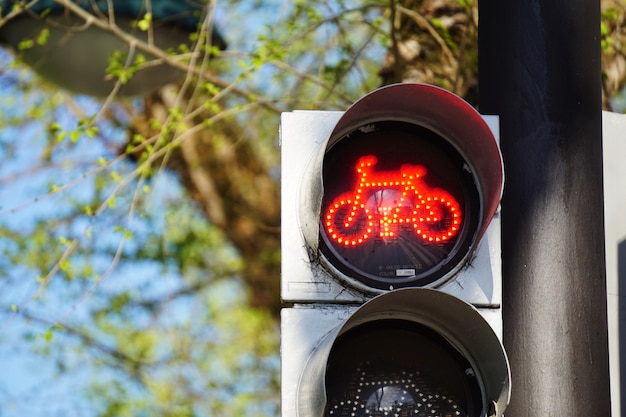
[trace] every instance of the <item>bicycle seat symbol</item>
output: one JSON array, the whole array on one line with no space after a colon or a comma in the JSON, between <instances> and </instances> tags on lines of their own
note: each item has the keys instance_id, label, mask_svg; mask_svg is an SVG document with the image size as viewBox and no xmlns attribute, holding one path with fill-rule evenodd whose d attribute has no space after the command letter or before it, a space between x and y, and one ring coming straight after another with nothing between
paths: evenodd
<instances>
[{"instance_id":1,"label":"bicycle seat symbol","mask_svg":"<svg viewBox=\"0 0 626 417\"><path fill-rule=\"evenodd\" d=\"M324 215L324 224L328 237L346 247L357 246L373 237L390 240L396 238L401 230L416 234L425 243L445 244L456 235L462 222L462 212L456 199L448 192L440 188L431 188L424 181L427 171L424 166L404 164L398 171L373 171L378 159L374 155L360 157L355 167L358 177L354 188L337 196L329 205Z\"/></svg>"}]
</instances>

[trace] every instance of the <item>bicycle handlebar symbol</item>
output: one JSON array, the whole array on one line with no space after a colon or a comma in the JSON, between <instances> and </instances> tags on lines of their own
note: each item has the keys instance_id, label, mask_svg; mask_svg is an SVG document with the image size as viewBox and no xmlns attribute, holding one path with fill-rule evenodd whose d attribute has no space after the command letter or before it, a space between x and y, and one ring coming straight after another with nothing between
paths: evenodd
<instances>
[{"instance_id":1,"label":"bicycle handlebar symbol","mask_svg":"<svg viewBox=\"0 0 626 417\"><path fill-rule=\"evenodd\" d=\"M355 167L358 177L354 189L341 194L333 200L326 210L324 223L328 236L338 243L347 247L359 245L374 236L385 239L394 239L400 230L410 230L427 243L445 243L456 235L462 222L462 214L459 203L450 193L442 189L429 187L424 181L427 172L425 166L404 164L398 171L373 171L378 159L374 155L360 157Z\"/></svg>"}]
</instances>

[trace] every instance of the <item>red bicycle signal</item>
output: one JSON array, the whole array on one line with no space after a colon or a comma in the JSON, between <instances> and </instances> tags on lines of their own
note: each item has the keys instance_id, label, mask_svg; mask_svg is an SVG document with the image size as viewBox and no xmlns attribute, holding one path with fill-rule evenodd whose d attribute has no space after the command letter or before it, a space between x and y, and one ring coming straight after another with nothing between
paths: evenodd
<instances>
[{"instance_id":1,"label":"red bicycle signal","mask_svg":"<svg viewBox=\"0 0 626 417\"><path fill-rule=\"evenodd\" d=\"M373 237L391 240L395 239L401 231L414 233L426 243L446 243L456 235L462 225L462 212L456 199L448 192L440 188L430 188L423 179L428 173L423 165L402 165L398 171L373 171L377 161L376 156L368 155L360 158L356 164L357 180L354 188L336 197L329 205L324 216L326 232L332 240L347 247L358 246Z\"/></svg>"},{"instance_id":2,"label":"red bicycle signal","mask_svg":"<svg viewBox=\"0 0 626 417\"><path fill-rule=\"evenodd\" d=\"M304 178L300 219L303 234L311 249L320 253L322 262L329 272L360 291L387 291L403 287L439 286L462 268L476 248L498 206L502 190L503 168L498 147L490 128L474 109L458 97L433 86L401 85L380 88L353 104L336 123L322 151L311 162L312 172Z\"/></svg>"}]
</instances>

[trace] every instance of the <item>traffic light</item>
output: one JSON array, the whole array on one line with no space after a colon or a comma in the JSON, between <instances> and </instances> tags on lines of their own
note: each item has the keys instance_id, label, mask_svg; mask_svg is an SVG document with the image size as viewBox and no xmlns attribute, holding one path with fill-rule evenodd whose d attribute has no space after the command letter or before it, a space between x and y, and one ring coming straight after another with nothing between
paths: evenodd
<instances>
[{"instance_id":1,"label":"traffic light","mask_svg":"<svg viewBox=\"0 0 626 417\"><path fill-rule=\"evenodd\" d=\"M375 416L501 416L510 398L510 378L507 357L502 345L499 205L503 184L503 168L499 147L489 124L467 102L440 88L422 84L397 84L380 88L358 100L346 112L296 111L281 115L282 174L282 300L292 306L283 309L281 319L282 417ZM497 118L490 118L491 127L497 132Z\"/></svg>"},{"instance_id":2,"label":"traffic light","mask_svg":"<svg viewBox=\"0 0 626 417\"><path fill-rule=\"evenodd\" d=\"M182 45L191 50L195 48L190 39L193 33L198 31L203 19L205 3L199 2L172 0L109 0L105 1L75 0L66 3L53 0L41 0L30 2L19 0L0 0L0 14L5 17L10 13L14 14L0 24L0 46L8 46L28 65L43 78L61 87L77 93L106 98L112 91L119 76L117 96L132 96L144 94L180 80L185 75L185 71L163 62L150 52L141 47L141 43L167 51L179 51ZM213 29L211 35L211 44L220 49L225 49L225 42L217 30ZM97 23L109 25L108 19L114 15L110 30ZM131 42L121 39L120 32L135 40ZM122 73L113 76L116 71Z\"/></svg>"}]
</instances>

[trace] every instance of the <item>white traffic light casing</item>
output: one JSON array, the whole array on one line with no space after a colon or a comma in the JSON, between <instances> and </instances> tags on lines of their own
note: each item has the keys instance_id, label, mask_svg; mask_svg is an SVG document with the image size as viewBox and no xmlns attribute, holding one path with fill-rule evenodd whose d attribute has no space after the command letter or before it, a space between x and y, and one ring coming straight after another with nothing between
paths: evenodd
<instances>
[{"instance_id":1,"label":"white traffic light casing","mask_svg":"<svg viewBox=\"0 0 626 417\"><path fill-rule=\"evenodd\" d=\"M503 185L502 159L492 130L497 133L497 118L485 119L463 100L441 88L420 84L397 84L378 89L359 100L345 112L284 112L281 122L282 170L282 300L295 306L282 311L282 416L379 415L500 416L509 401L508 362L499 338L501 331L500 225L497 212Z\"/></svg>"},{"instance_id":2,"label":"white traffic light casing","mask_svg":"<svg viewBox=\"0 0 626 417\"><path fill-rule=\"evenodd\" d=\"M315 112L299 111L283 114L281 124L282 170L282 255L283 263L281 295L285 302L362 302L389 289L405 286L436 287L478 306L500 306L500 234L498 217L489 221L497 210L502 189L503 172L500 152L489 126L477 112L461 99L437 87L413 84L399 84L378 90L364 97L345 112ZM453 186L474 189L474 207L469 207L471 216L464 211L462 215L474 224L465 231L464 239L453 243L450 257L444 258L445 267L425 279L415 279L416 262L406 261L413 255L404 256L401 262L390 262L382 267L384 273L393 273L390 279L381 278L376 286L369 286L338 270L320 250L320 215L323 195L329 184L324 184L323 167L328 151L345 142L344 135L352 130L360 132L371 128L364 136L373 136L373 152L356 153L350 162L342 162L345 170L339 174L349 192L358 180L352 173L361 156L377 156L376 152L398 153L400 157L408 156L431 171L423 177L426 184L436 173L437 161L430 161L420 148L426 140L445 147L439 151L429 144L432 154L441 160L446 152L453 154L457 166L450 170L463 170L467 175ZM418 141L412 141L411 134L397 136L396 141L414 144L414 149L398 149L387 137L377 138L376 124L391 122L435 136ZM372 235L365 244L383 247L390 241ZM375 173L385 161L379 161L372 169ZM490 120L497 133L497 117ZM402 160L395 170L401 173Z\"/></svg>"}]
</instances>

